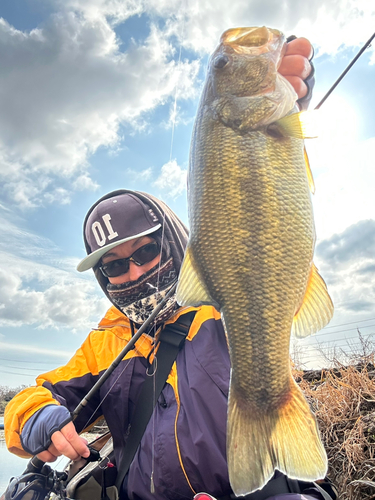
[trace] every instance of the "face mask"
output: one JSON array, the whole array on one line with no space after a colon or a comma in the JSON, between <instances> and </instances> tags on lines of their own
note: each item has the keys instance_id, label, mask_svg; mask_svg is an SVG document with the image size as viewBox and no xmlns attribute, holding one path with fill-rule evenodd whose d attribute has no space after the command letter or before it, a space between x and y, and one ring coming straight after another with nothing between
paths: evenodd
<instances>
[{"instance_id":1,"label":"face mask","mask_svg":"<svg viewBox=\"0 0 375 500\"><path fill-rule=\"evenodd\" d=\"M172 258L171 258L161 266L157 265L139 278L138 280L117 285L108 283L107 290L112 302L131 320L138 324L142 324L151 314L155 308L164 298L173 285L177 277ZM159 323L166 320L171 314L176 306L175 296L171 296L154 321Z\"/></svg>"}]
</instances>

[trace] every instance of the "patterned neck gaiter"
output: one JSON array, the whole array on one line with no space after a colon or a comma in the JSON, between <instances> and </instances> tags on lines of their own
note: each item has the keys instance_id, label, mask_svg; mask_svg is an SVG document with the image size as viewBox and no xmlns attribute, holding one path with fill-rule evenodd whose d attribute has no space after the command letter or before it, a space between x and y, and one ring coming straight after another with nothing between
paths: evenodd
<instances>
[{"instance_id":1,"label":"patterned neck gaiter","mask_svg":"<svg viewBox=\"0 0 375 500\"><path fill-rule=\"evenodd\" d=\"M177 277L172 257L159 267L159 263L153 268L139 278L138 280L116 285L116 284L107 283L107 291L113 303L132 321L137 324L142 324L151 314L155 308L164 298L174 283ZM168 318L176 306L175 294L168 300L155 319L155 322L160 323Z\"/></svg>"}]
</instances>

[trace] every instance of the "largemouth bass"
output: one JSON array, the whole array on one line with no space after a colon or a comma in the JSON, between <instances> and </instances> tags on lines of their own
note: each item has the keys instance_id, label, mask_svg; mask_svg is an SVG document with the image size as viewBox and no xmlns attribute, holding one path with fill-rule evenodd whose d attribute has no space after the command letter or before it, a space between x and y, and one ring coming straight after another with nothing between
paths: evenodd
<instances>
[{"instance_id":1,"label":"largemouth bass","mask_svg":"<svg viewBox=\"0 0 375 500\"><path fill-rule=\"evenodd\" d=\"M286 47L285 36L279 31L263 27L230 29L222 35L220 44L210 59L207 76L196 119L191 144L189 174L189 208L190 236L177 290L177 301L183 305L212 304L220 311L227 336L232 367L228 407L227 454L230 481L235 495L243 495L263 487L277 468L290 477L309 481L324 477L327 470L327 459L314 416L291 374L289 351L291 331L301 338L324 327L332 317L333 307L324 282L313 263L315 234L310 190L312 178L304 148L302 120L295 105L297 97L291 85L277 71Z\"/></svg>"}]
</instances>

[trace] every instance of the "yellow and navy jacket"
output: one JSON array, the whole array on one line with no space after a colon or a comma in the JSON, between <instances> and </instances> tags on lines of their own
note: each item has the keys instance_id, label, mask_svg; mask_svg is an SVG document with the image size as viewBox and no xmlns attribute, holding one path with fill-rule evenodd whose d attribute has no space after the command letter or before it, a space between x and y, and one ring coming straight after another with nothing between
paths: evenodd
<instances>
[{"instance_id":1,"label":"yellow and navy jacket","mask_svg":"<svg viewBox=\"0 0 375 500\"><path fill-rule=\"evenodd\" d=\"M192 498L196 492L206 491L217 497L231 493L226 460L226 430L227 402L230 372L230 362L226 338L218 312L211 305L198 308L180 308L167 323L176 321L179 316L192 310L197 310L183 349L179 352L130 468L124 486L128 499L169 499ZM131 331L128 319L116 307L111 307L97 329L92 331L73 357L66 365L37 377L37 387L27 388L16 396L8 405L5 417L5 429L7 445L10 451L25 457L29 456L22 447L21 438L22 429L30 417L47 405L63 405L71 412L90 389L131 338ZM113 435L116 462L119 463L126 440L127 431L141 387L153 358L153 338L143 335L95 396L74 422L78 433L88 428L103 414ZM150 494L151 471L156 493Z\"/></svg>"}]
</instances>

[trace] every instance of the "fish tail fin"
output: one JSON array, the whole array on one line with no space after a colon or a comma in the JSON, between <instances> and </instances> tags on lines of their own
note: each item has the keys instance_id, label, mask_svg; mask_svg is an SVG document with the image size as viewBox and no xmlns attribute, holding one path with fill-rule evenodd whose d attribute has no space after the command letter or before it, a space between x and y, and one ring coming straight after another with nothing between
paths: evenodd
<instances>
[{"instance_id":1,"label":"fish tail fin","mask_svg":"<svg viewBox=\"0 0 375 500\"><path fill-rule=\"evenodd\" d=\"M260 414L255 412L243 399L236 398L232 390L229 397L227 443L227 453L230 483L236 496L247 494L263 487L272 477L276 468L291 478L310 481L325 477L327 470L327 456L320 438L316 421L303 395L293 379L291 392L286 403L280 408Z\"/></svg>"}]
</instances>

